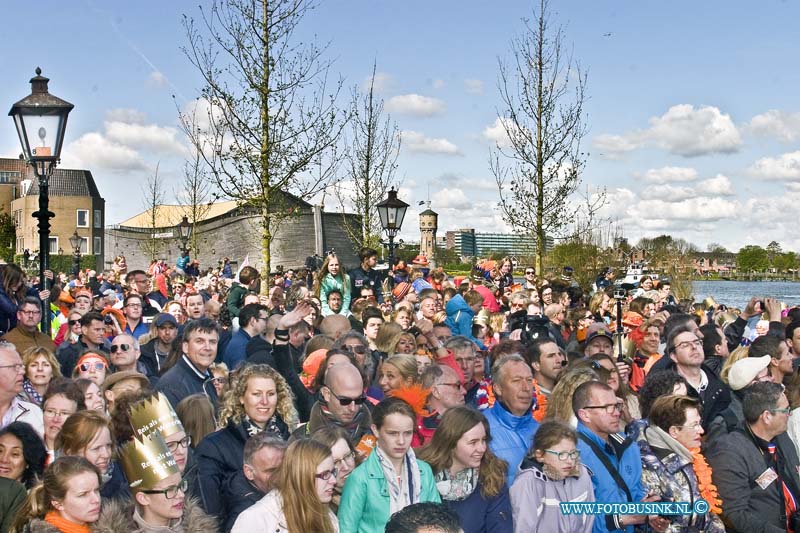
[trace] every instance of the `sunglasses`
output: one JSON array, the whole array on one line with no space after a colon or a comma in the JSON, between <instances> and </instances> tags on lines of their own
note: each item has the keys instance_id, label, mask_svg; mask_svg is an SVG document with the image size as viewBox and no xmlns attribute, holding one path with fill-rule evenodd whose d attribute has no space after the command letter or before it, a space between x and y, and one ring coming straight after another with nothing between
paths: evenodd
<instances>
[{"instance_id":1,"label":"sunglasses","mask_svg":"<svg viewBox=\"0 0 800 533\"><path fill-rule=\"evenodd\" d=\"M535 272L531 270L527 271L524 273L527 275L535 274Z\"/></svg>"},{"instance_id":2,"label":"sunglasses","mask_svg":"<svg viewBox=\"0 0 800 533\"><path fill-rule=\"evenodd\" d=\"M122 344L118 345L111 345L110 347L110 351L111 353L115 353L119 351L126 352L130 350L131 346L132 345L126 344Z\"/></svg>"},{"instance_id":3,"label":"sunglasses","mask_svg":"<svg viewBox=\"0 0 800 533\"><path fill-rule=\"evenodd\" d=\"M352 398L342 397L336 394L331 390L331 394L335 397L342 406L349 406L352 402L360 406L366 402L366 396L362 395L356 398Z\"/></svg>"},{"instance_id":4,"label":"sunglasses","mask_svg":"<svg viewBox=\"0 0 800 533\"><path fill-rule=\"evenodd\" d=\"M80 325L81 321L80 319L76 319L74 320L68 320L68 324L71 326Z\"/></svg>"},{"instance_id":5,"label":"sunglasses","mask_svg":"<svg viewBox=\"0 0 800 533\"><path fill-rule=\"evenodd\" d=\"M102 362L96 362L94 363L82 363L79 368L84 372L88 372L93 367L97 372L106 368L106 364Z\"/></svg>"},{"instance_id":6,"label":"sunglasses","mask_svg":"<svg viewBox=\"0 0 800 533\"><path fill-rule=\"evenodd\" d=\"M345 345L346 349L350 352L354 354L362 355L366 353L366 347L360 344L356 345Z\"/></svg>"}]
</instances>

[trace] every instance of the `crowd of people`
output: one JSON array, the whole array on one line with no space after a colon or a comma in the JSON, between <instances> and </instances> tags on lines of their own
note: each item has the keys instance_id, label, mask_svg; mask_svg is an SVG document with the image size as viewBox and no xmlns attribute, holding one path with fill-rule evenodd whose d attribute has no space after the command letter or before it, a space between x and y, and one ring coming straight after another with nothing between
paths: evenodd
<instances>
[{"instance_id":1,"label":"crowd of people","mask_svg":"<svg viewBox=\"0 0 800 533\"><path fill-rule=\"evenodd\" d=\"M717 532L800 531L800 373L800 307L787 308L772 298L753 297L738 309L674 298L668 281L644 277L635 288L614 285L614 269L602 270L592 287L579 287L569 266L548 279L527 266L516 280L511 260L480 262L469 276L453 278L429 265L423 256L376 271L377 251L364 247L358 265L348 271L335 254L329 254L318 271L285 271L265 279L250 265L234 274L229 263L203 273L186 257L174 267L155 261L148 270L129 270L122 257L107 271L54 276L47 290L31 285L18 265L4 265L0 277L0 530L16 532L306 532L333 533L422 532L464 533L623 531ZM564 514L561 503L688 502L690 515ZM42 311L50 312L51 332L41 332Z\"/></svg>"}]
</instances>

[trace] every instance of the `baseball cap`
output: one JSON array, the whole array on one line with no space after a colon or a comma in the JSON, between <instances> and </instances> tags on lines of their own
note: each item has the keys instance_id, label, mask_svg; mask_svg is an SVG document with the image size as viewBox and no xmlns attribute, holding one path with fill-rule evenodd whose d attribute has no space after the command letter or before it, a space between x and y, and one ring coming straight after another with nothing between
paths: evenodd
<instances>
[{"instance_id":1,"label":"baseball cap","mask_svg":"<svg viewBox=\"0 0 800 533\"><path fill-rule=\"evenodd\" d=\"M176 318L172 315L168 313L160 313L155 320L155 325L157 328L169 324L177 328L178 324Z\"/></svg>"},{"instance_id":2,"label":"baseball cap","mask_svg":"<svg viewBox=\"0 0 800 533\"><path fill-rule=\"evenodd\" d=\"M728 382L731 389L737 391L743 389L749 385L758 374L770 364L771 357L769 354L759 357L746 357L734 363L731 367L728 376Z\"/></svg>"},{"instance_id":3,"label":"baseball cap","mask_svg":"<svg viewBox=\"0 0 800 533\"><path fill-rule=\"evenodd\" d=\"M593 324L588 328L585 339L584 345L588 345L591 341L598 337L602 337L606 338L613 343L613 336L611 332L604 323L597 323Z\"/></svg>"}]
</instances>

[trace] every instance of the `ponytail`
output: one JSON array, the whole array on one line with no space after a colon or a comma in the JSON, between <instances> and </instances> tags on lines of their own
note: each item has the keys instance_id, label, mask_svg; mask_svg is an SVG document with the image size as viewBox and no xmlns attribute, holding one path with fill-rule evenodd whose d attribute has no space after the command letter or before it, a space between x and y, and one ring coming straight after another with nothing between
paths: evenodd
<instances>
[{"instance_id":1,"label":"ponytail","mask_svg":"<svg viewBox=\"0 0 800 533\"><path fill-rule=\"evenodd\" d=\"M37 518L43 518L48 511L49 503L45 501L45 492L43 483L39 483L30 490L27 497L22 504L16 514L10 529L10 533L22 533L26 524L32 519Z\"/></svg>"}]
</instances>

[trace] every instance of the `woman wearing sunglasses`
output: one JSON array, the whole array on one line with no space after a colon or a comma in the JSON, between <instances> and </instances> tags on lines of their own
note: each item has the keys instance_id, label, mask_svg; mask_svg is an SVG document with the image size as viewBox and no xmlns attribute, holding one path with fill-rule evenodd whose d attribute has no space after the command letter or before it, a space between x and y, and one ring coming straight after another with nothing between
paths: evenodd
<instances>
[{"instance_id":1,"label":"woman wearing sunglasses","mask_svg":"<svg viewBox=\"0 0 800 533\"><path fill-rule=\"evenodd\" d=\"M513 514L514 531L519 533L591 531L595 517L591 515L575 514L570 515L561 513L560 502L594 502L595 498L591 479L587 470L580 460L580 454L577 448L577 432L562 422L551 420L541 424L534 437L533 444L529 453L520 466L520 470L510 490L510 495Z\"/></svg>"},{"instance_id":2,"label":"woman wearing sunglasses","mask_svg":"<svg viewBox=\"0 0 800 533\"><path fill-rule=\"evenodd\" d=\"M94 352L87 352L80 357L76 364L72 374L72 378L80 378L89 380L101 387L106 377L108 366L108 362L104 356Z\"/></svg>"},{"instance_id":3,"label":"woman wearing sunglasses","mask_svg":"<svg viewBox=\"0 0 800 533\"><path fill-rule=\"evenodd\" d=\"M251 365L240 366L223 394L219 419L222 428L207 436L196 448L197 472L197 488L194 492L200 497L202 505L206 512L217 517L224 523L227 513L227 501L234 497L235 493L229 484L235 473L242 471L244 459L244 446L249 436L266 431L284 440L289 438L289 428L297 426L297 416L292 400L292 394L284 378L274 369L267 365Z\"/></svg>"},{"instance_id":4,"label":"woman wearing sunglasses","mask_svg":"<svg viewBox=\"0 0 800 533\"><path fill-rule=\"evenodd\" d=\"M276 475L275 488L255 504L240 514L231 531L235 533L270 532L282 533L295 532L338 533L339 527L336 517L330 508L330 504L337 478L337 472L330 448L314 440L304 439L293 442L286 451L283 462Z\"/></svg>"},{"instance_id":5,"label":"woman wearing sunglasses","mask_svg":"<svg viewBox=\"0 0 800 533\"><path fill-rule=\"evenodd\" d=\"M410 405L401 399L390 397L380 402L374 409L372 415L372 431L377 439L376 446L366 461L356 468L345 483L338 514L341 529L345 532L369 533L383 531L392 514L410 505L423 502L441 502L430 466L423 461L417 459L411 445L417 415Z\"/></svg>"}]
</instances>

